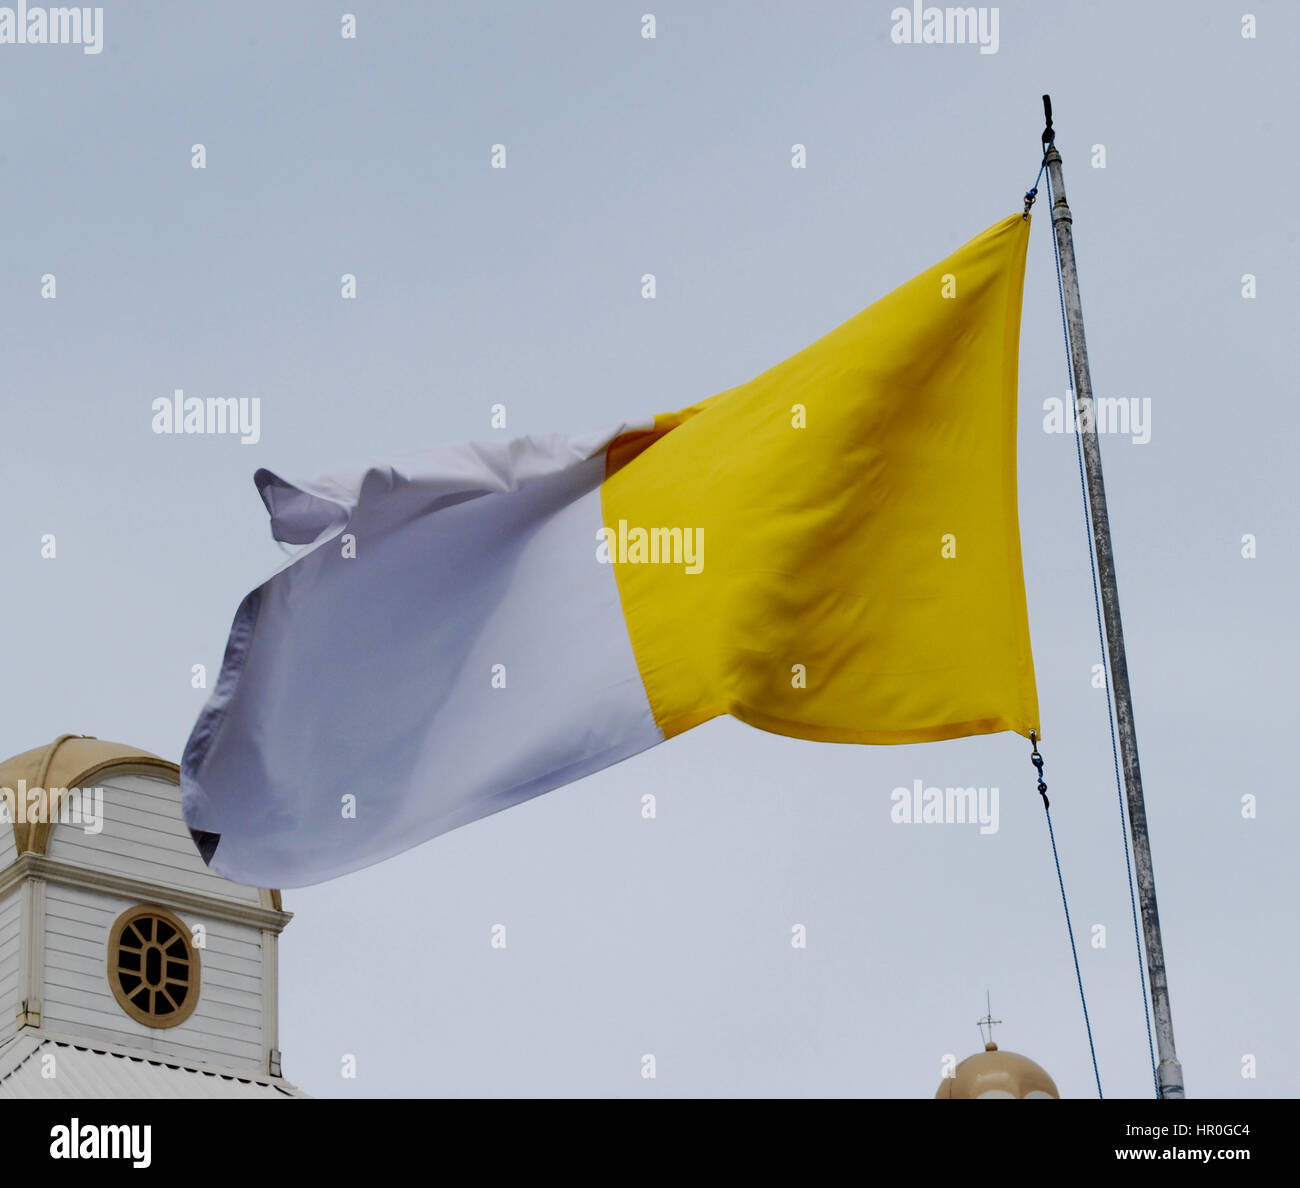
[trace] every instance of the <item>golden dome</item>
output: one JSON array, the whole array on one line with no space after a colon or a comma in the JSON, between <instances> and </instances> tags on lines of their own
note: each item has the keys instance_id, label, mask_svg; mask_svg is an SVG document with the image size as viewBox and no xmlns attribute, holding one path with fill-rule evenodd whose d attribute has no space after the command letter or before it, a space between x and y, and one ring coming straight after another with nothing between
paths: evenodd
<instances>
[{"instance_id":1,"label":"golden dome","mask_svg":"<svg viewBox=\"0 0 1300 1188\"><path fill-rule=\"evenodd\" d=\"M1013 1052L999 1050L996 1043L988 1042L984 1052L970 1056L957 1065L953 1076L944 1079L935 1095L939 1099L1011 1098L1018 1099L1060 1099L1057 1087L1043 1068L1025 1056Z\"/></svg>"},{"instance_id":2,"label":"golden dome","mask_svg":"<svg viewBox=\"0 0 1300 1188\"><path fill-rule=\"evenodd\" d=\"M94 776L108 769L143 771L179 782L179 769L177 765L136 747L97 739L89 736L61 735L49 744L22 753L0 762L0 789L9 789L11 795L17 792L21 780L27 788L78 788ZM17 813L11 816L17 854L25 851L44 852L49 832L48 823L22 821Z\"/></svg>"}]
</instances>

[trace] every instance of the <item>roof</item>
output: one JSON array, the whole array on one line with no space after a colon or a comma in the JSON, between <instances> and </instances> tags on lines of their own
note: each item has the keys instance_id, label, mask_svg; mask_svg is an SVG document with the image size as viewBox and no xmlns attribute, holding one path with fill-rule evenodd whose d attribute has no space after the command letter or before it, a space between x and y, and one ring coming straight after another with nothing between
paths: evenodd
<instances>
[{"instance_id":1,"label":"roof","mask_svg":"<svg viewBox=\"0 0 1300 1188\"><path fill-rule=\"evenodd\" d=\"M29 788L76 788L104 769L123 767L147 771L179 783L179 769L176 764L136 747L79 735L61 735L50 743L0 762L0 788L17 790L20 779ZM18 822L16 813L13 827L17 854L26 851L44 852L49 826L33 822Z\"/></svg>"},{"instance_id":2,"label":"roof","mask_svg":"<svg viewBox=\"0 0 1300 1188\"><path fill-rule=\"evenodd\" d=\"M105 1044L59 1039L37 1032L22 1032L0 1046L0 1099L15 1098L106 1099L222 1098L276 1099L303 1098L308 1095L281 1078L246 1076L184 1062L171 1057L134 1053ZM53 1055L57 1076L48 1076L44 1057Z\"/></svg>"},{"instance_id":3,"label":"roof","mask_svg":"<svg viewBox=\"0 0 1300 1188\"><path fill-rule=\"evenodd\" d=\"M990 1040L984 1051L969 1057L956 1066L953 1074L942 1082L935 1096L940 1099L975 1098L986 1096L1018 1098L1033 1097L1059 1098L1057 1087L1045 1070L1034 1061L1018 1053L1000 1049Z\"/></svg>"}]
</instances>

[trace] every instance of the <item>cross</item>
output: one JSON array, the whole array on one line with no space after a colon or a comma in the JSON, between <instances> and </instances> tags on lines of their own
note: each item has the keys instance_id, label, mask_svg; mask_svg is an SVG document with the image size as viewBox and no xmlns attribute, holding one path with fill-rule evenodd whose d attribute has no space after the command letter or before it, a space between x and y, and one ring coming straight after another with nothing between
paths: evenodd
<instances>
[{"instance_id":1,"label":"cross","mask_svg":"<svg viewBox=\"0 0 1300 1188\"><path fill-rule=\"evenodd\" d=\"M986 1017L976 1022L979 1028L982 1039L983 1037L983 1027L988 1026L988 1038L986 1042L991 1044L993 1041L993 1025L1001 1025L1003 1021L993 1019L991 1015L991 1006L989 1002L989 995L986 990L986 1007L988 1011Z\"/></svg>"}]
</instances>

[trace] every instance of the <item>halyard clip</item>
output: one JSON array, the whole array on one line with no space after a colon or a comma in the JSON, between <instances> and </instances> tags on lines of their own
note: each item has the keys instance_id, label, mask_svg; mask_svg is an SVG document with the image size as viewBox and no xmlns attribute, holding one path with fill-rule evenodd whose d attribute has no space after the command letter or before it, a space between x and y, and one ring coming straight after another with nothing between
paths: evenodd
<instances>
[{"instance_id":1,"label":"halyard clip","mask_svg":"<svg viewBox=\"0 0 1300 1188\"><path fill-rule=\"evenodd\" d=\"M1036 732L1031 730L1030 738L1033 749L1031 753L1031 761L1037 770L1038 775L1037 790L1042 797L1045 808L1050 808L1050 802L1047 796L1047 787L1043 774L1044 760L1038 749Z\"/></svg>"}]
</instances>

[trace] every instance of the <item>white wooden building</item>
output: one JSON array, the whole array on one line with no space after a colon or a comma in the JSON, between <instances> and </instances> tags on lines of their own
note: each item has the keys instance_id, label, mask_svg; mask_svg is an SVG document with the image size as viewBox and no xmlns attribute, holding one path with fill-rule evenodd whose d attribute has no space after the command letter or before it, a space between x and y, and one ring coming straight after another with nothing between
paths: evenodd
<instances>
[{"instance_id":1,"label":"white wooden building","mask_svg":"<svg viewBox=\"0 0 1300 1188\"><path fill-rule=\"evenodd\" d=\"M66 736L0 763L0 1048L0 1097L305 1096L281 1077L277 1030L277 947L279 934L292 916L281 908L279 891L236 885L207 870L181 815L178 766L137 748L81 736Z\"/></svg>"}]
</instances>

